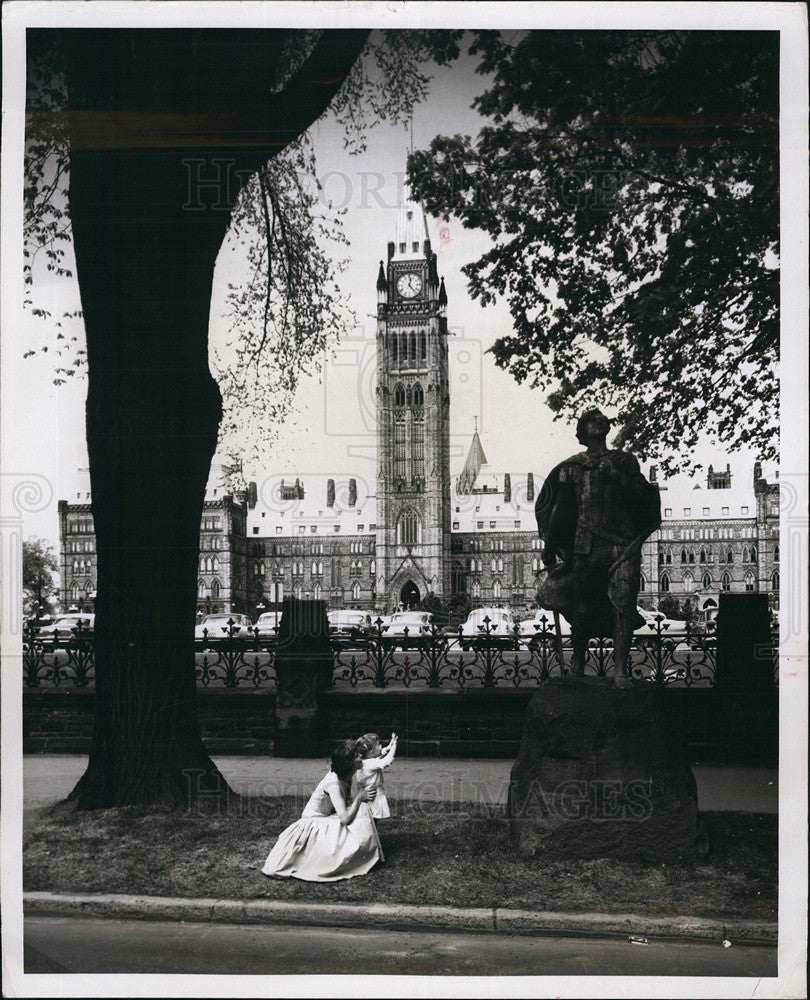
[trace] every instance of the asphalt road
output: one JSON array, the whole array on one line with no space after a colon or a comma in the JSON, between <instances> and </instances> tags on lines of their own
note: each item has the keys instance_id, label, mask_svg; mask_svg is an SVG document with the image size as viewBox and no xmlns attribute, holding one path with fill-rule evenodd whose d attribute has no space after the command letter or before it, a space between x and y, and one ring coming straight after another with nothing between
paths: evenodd
<instances>
[{"instance_id":1,"label":"asphalt road","mask_svg":"<svg viewBox=\"0 0 810 1000\"><path fill-rule=\"evenodd\" d=\"M657 941L638 945L625 940L517 936L490 934L358 930L342 928L173 923L32 915L25 921L25 971L49 973L262 974L512 975L531 976L589 975L708 976L772 977L777 974L777 950L770 947L675 941Z\"/></svg>"}]
</instances>

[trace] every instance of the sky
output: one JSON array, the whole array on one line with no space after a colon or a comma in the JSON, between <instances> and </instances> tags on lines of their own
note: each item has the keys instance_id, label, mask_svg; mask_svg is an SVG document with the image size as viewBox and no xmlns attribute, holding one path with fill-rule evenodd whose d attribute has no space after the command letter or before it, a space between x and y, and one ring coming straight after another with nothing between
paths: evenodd
<instances>
[{"instance_id":1,"label":"sky","mask_svg":"<svg viewBox=\"0 0 810 1000\"><path fill-rule=\"evenodd\" d=\"M310 130L325 203L347 210L343 218L348 247L337 248L338 255L349 257L349 266L338 280L344 297L357 316L357 327L339 343L331 341L321 374L302 379L287 418L264 449L262 464L243 467L246 478L261 482L266 476L288 471L373 478L375 453L373 386L377 270L394 232L411 135L407 127L379 124L370 130L366 151L353 157L343 147L342 128L326 113ZM497 368L487 349L511 327L508 309L503 300L484 308L470 298L461 267L486 251L491 243L484 233L466 230L453 218L447 221L428 220L431 238L448 291L451 475L461 470L476 422L488 461L494 470L515 473L550 468L578 448L572 425L553 420L540 392L526 384L518 386L510 375ZM53 348L43 353L41 348L48 340L43 320L29 314L6 343L8 364L34 346L35 356L19 362L22 418L30 430L32 467L53 484L53 501L26 519L26 533L58 543L57 499L75 500L86 479L76 471L88 467L84 435L85 378L73 377L57 388L53 383ZM436 134L476 134L484 121L470 105L487 83L468 56L447 67L435 67L427 99L416 108L412 125L414 149L425 148ZM240 279L239 260L223 251L214 272L209 355L222 354L231 331L221 315L228 282ZM36 303L58 316L81 305L75 279L39 280L35 292ZM727 454L707 443L694 460L725 465ZM731 466L750 468L754 456L735 452ZM66 325L82 338L80 320Z\"/></svg>"}]
</instances>

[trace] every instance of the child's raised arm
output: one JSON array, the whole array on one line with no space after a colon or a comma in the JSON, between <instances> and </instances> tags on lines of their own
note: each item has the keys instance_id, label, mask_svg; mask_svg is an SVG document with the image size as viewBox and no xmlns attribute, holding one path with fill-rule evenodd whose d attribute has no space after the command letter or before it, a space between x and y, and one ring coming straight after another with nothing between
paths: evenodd
<instances>
[{"instance_id":1,"label":"child's raised arm","mask_svg":"<svg viewBox=\"0 0 810 1000\"><path fill-rule=\"evenodd\" d=\"M392 734L392 738L390 744L385 749L379 758L370 758L376 766L375 769L380 769L388 766L393 761L397 746L397 738L395 734ZM369 762L367 760L364 764Z\"/></svg>"}]
</instances>

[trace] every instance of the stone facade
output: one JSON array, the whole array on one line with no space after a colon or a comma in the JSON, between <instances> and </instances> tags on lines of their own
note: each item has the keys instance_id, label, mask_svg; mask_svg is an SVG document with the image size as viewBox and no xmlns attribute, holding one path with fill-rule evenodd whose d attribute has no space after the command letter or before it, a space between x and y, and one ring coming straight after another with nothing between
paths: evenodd
<instances>
[{"instance_id":1,"label":"stone facade","mask_svg":"<svg viewBox=\"0 0 810 1000\"><path fill-rule=\"evenodd\" d=\"M203 614L221 611L243 612L247 610L247 582L248 566L246 529L248 500L245 496L237 497L226 493L205 501L200 530L200 548L198 582L198 611ZM73 503L63 500L59 501L61 601L62 610L89 611L93 609L97 583L96 542L89 493L85 494L86 503Z\"/></svg>"},{"instance_id":2,"label":"stone facade","mask_svg":"<svg viewBox=\"0 0 810 1000\"><path fill-rule=\"evenodd\" d=\"M755 463L752 481L739 487L733 483L730 467L719 477L710 466L705 487L690 481L661 483L662 527L646 542L642 569L643 587L640 596L653 607L664 596L692 600L698 608L716 605L721 592L766 592L773 610L779 606L779 481L768 482L762 474L761 463Z\"/></svg>"}]
</instances>

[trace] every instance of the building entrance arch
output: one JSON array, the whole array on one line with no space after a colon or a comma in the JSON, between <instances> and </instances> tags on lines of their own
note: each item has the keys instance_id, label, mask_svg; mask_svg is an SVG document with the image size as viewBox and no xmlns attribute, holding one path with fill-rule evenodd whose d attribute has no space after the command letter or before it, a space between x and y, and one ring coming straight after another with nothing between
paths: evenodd
<instances>
[{"instance_id":1,"label":"building entrance arch","mask_svg":"<svg viewBox=\"0 0 810 1000\"><path fill-rule=\"evenodd\" d=\"M412 610L417 606L420 600L420 591L416 584L409 579L403 586L400 593L400 600L402 605L405 610Z\"/></svg>"}]
</instances>

